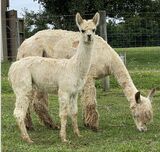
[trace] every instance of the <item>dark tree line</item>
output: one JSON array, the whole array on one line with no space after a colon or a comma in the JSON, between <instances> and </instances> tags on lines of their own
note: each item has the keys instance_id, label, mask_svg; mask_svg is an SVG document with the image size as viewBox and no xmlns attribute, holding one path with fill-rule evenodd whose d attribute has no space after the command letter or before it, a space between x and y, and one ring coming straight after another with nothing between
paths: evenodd
<instances>
[{"instance_id":1,"label":"dark tree line","mask_svg":"<svg viewBox=\"0 0 160 152\"><path fill-rule=\"evenodd\" d=\"M84 18L91 18L94 13L100 10L106 10L107 16L117 18L123 17L124 22L118 24L110 21L107 25L108 41L113 47L122 47L141 46L160 45L159 38L160 40L160 0L34 0L41 4L44 8L43 12L38 13L30 12L26 11L24 15L26 23L26 36L28 37L32 35L38 31L44 29L49 28L48 24L49 25L53 25L54 29L58 28L72 30L77 30L75 23L75 16L76 12L80 12ZM34 24L34 29L33 27Z\"/></svg>"},{"instance_id":2,"label":"dark tree line","mask_svg":"<svg viewBox=\"0 0 160 152\"><path fill-rule=\"evenodd\" d=\"M153 18L149 17L150 18L146 17L138 16L138 15L131 18L128 18L124 23L116 24L112 23L114 22L109 22L107 25L107 30L108 34L107 35L109 44L114 47L131 47L150 46L160 46L160 22L159 18L155 18L153 21Z\"/></svg>"}]
</instances>

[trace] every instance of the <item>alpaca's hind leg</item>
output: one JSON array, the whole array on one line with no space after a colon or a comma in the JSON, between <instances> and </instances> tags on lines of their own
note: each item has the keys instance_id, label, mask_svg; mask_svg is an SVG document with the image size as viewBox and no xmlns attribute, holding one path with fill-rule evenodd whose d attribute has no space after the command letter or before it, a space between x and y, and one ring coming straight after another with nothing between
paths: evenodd
<instances>
[{"instance_id":1,"label":"alpaca's hind leg","mask_svg":"<svg viewBox=\"0 0 160 152\"><path fill-rule=\"evenodd\" d=\"M18 96L17 94L16 99L15 107L14 111L14 115L17 121L17 123L19 127L21 132L21 136L23 140L28 141L26 142L31 143L33 142L30 138L27 132L25 124L25 119L27 111L30 101L29 97L27 96L29 95L24 95Z\"/></svg>"},{"instance_id":2,"label":"alpaca's hind leg","mask_svg":"<svg viewBox=\"0 0 160 152\"><path fill-rule=\"evenodd\" d=\"M63 92L60 90L58 91L59 101L59 115L61 122L60 137L62 142L67 142L66 135L66 130L67 118L68 108L69 100L69 96L68 94Z\"/></svg>"},{"instance_id":3,"label":"alpaca's hind leg","mask_svg":"<svg viewBox=\"0 0 160 152\"><path fill-rule=\"evenodd\" d=\"M54 123L50 115L49 116L48 103L48 94L43 92L40 92L36 91L35 94L34 99L35 97L34 102L34 107L35 111L39 117L40 119L44 124L46 126L49 128L55 129L59 129L59 126Z\"/></svg>"},{"instance_id":4,"label":"alpaca's hind leg","mask_svg":"<svg viewBox=\"0 0 160 152\"><path fill-rule=\"evenodd\" d=\"M27 130L34 130L32 120L30 113L30 109L28 107L27 113L25 119L25 123Z\"/></svg>"},{"instance_id":5,"label":"alpaca's hind leg","mask_svg":"<svg viewBox=\"0 0 160 152\"><path fill-rule=\"evenodd\" d=\"M97 104L96 103L96 94L95 81L92 77L88 76L87 80L82 93L81 99L83 107L83 114L84 124L85 126L90 128L95 131L97 131L99 126L99 116L98 112L96 108Z\"/></svg>"},{"instance_id":6,"label":"alpaca's hind leg","mask_svg":"<svg viewBox=\"0 0 160 152\"><path fill-rule=\"evenodd\" d=\"M78 95L76 94L77 95L72 95L70 98L69 109L70 107L70 115L72 120L73 130L75 134L79 137L81 136L80 133L78 126L77 117L78 109L77 105L77 101Z\"/></svg>"}]
</instances>

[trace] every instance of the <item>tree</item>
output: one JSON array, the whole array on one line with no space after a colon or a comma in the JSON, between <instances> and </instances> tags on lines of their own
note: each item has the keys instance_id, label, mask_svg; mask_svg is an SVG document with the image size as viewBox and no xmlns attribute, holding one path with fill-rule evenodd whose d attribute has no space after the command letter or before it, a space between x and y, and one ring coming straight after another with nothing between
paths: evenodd
<instances>
[{"instance_id":1,"label":"tree","mask_svg":"<svg viewBox=\"0 0 160 152\"><path fill-rule=\"evenodd\" d=\"M144 16L143 14L146 12L155 12L155 10L160 11L159 9L160 7L160 1L158 0L114 0L66 0L60 0L62 1L56 0L35 0L33 1L38 1L38 3L42 4L42 5L45 9L45 11L49 13L51 15L65 15L63 14L70 15L76 15L74 14L78 11L82 14L90 14L94 13L99 10L106 10L107 14L109 14L114 17L115 16L120 16L118 17L124 16L122 17L128 16L128 13L130 16L134 16L135 14L139 14Z\"/></svg>"},{"instance_id":2,"label":"tree","mask_svg":"<svg viewBox=\"0 0 160 152\"><path fill-rule=\"evenodd\" d=\"M48 28L47 24L51 24L55 29L57 28L71 30L76 30L77 28L75 24L75 16L76 12L80 12L85 19L91 18L93 14L97 11L102 10L106 10L107 15L114 18L124 17L124 23L117 24L113 23L108 23L108 41L114 46L116 45L124 47L125 46L133 46L138 45L138 46L154 44L150 42L155 42L155 38L159 37L160 20L159 15L160 17L160 0L101 0L44 0L34 0L41 4L44 8L43 12L39 13L25 12L27 32L29 36L40 30ZM32 29L34 24L35 29ZM142 42L142 38L144 41L146 42ZM159 43L157 41L156 45Z\"/></svg>"},{"instance_id":3,"label":"tree","mask_svg":"<svg viewBox=\"0 0 160 152\"><path fill-rule=\"evenodd\" d=\"M44 13L52 18L57 15L62 16L60 21L58 20L54 20L55 24L57 28L63 28L67 28L68 20L67 15L71 15L70 18L74 19L76 12L79 12L87 18L87 19L91 17L90 15L84 15L87 14L93 14L97 11L102 10L106 10L107 15L111 16L112 17L124 17L124 20L128 20L126 19L136 16L134 15L143 16L148 16L148 12L155 12L156 9L159 12L156 14L152 14L153 16L152 15L153 18L159 16L160 16L160 0L111 0L35 0L33 1L38 1L44 8ZM64 25L61 27L61 23L62 24Z\"/></svg>"},{"instance_id":4,"label":"tree","mask_svg":"<svg viewBox=\"0 0 160 152\"><path fill-rule=\"evenodd\" d=\"M159 25L160 25L157 18L157 20L152 20L152 18L148 19L150 18L141 17L137 15L137 16L131 18L125 21L124 23L116 24L112 22L110 22L107 24L108 34L108 41L111 46L116 47L126 47L151 46L158 46L160 45L159 36L160 36Z\"/></svg>"},{"instance_id":5,"label":"tree","mask_svg":"<svg viewBox=\"0 0 160 152\"><path fill-rule=\"evenodd\" d=\"M37 32L41 30L49 28L47 27L47 23L50 21L46 18L45 19L45 14L44 12L38 13L33 12L35 11L28 12L26 9L24 13L25 25L25 33L26 37L30 37L31 36Z\"/></svg>"}]
</instances>

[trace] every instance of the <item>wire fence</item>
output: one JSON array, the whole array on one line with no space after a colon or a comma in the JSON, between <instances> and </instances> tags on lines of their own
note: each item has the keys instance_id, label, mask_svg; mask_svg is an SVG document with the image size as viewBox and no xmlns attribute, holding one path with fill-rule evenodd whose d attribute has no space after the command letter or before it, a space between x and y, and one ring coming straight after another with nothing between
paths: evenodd
<instances>
[{"instance_id":1,"label":"wire fence","mask_svg":"<svg viewBox=\"0 0 160 152\"><path fill-rule=\"evenodd\" d=\"M158 73L155 75L159 76L160 54L160 47L154 47L156 46L160 46L160 20L156 13L149 13L144 16L138 16L132 17L124 15L126 18L115 17L111 18L109 14L106 17L107 27L106 25L107 31L107 35L108 43L120 54L122 59L124 54L126 55L126 64L127 68L137 74L138 78L147 73L151 72L154 73ZM3 57L3 61L6 61L8 59L12 59L12 61L16 60L16 54L19 42L19 38L23 35L27 37L26 30L27 28L31 35L32 35L36 32L43 29L34 28L30 26L29 30L26 24L27 20L25 20L25 30L18 23L17 25L17 20L10 19L16 23L13 29L7 25L6 27L7 35L6 39L7 41L7 48L9 48L8 55ZM36 21L39 20L43 20L45 25L44 29L48 28L69 30L74 31L78 31L75 22L75 15L63 15L59 16L50 16L36 17ZM149 88L156 85L157 87L157 82L160 83L156 76L156 81L151 85L147 85L141 84L142 88ZM86 14L82 17L88 19L93 17L94 14ZM118 86L116 82L111 80L112 88L116 87ZM2 78L7 76L3 72L2 73ZM141 46L145 48L133 48ZM142 73L141 72L142 68L145 74ZM20 32L16 33L18 28ZM153 47L146 47L148 46L155 46ZM14 48L14 54L12 52ZM2 67L5 67L5 63ZM5 90L2 91L7 92L7 90ZM133 47L129 49L126 48ZM9 22L9 19L6 20ZM99 34L99 31L96 32Z\"/></svg>"},{"instance_id":2,"label":"wire fence","mask_svg":"<svg viewBox=\"0 0 160 152\"><path fill-rule=\"evenodd\" d=\"M159 15L158 17L159 12L147 12L142 15L137 15L125 14L121 15L122 17L117 16L111 17L110 18L111 14L107 14L106 19L107 25L106 23L107 35L107 40L110 45L115 48L139 47L154 46L160 46L160 20ZM12 53L13 51L16 52L18 47L23 41L26 38L31 36L40 30L51 28L49 29L61 29L73 31L78 31L78 29L75 22L75 15L61 15L57 16L35 16L33 22L34 23L29 25L30 20L27 18L24 19L24 30L21 23L20 25L17 18L17 20L10 18L4 19L1 21L6 22L6 28L7 36L3 38L3 39L7 41L8 56L3 55L4 60L5 59L10 58L15 59L16 57L16 53ZM92 18L94 14L84 14L83 17L84 18L88 19ZM99 35L99 30L97 30L97 34ZM14 24L14 26L9 26L12 24ZM38 25L37 27L36 23L37 21Z\"/></svg>"},{"instance_id":3,"label":"wire fence","mask_svg":"<svg viewBox=\"0 0 160 152\"><path fill-rule=\"evenodd\" d=\"M146 13L142 16L132 16L124 14L125 17L113 17L115 18L110 17L110 14L107 14L106 18L107 24L106 28L107 30L107 39L109 44L113 47L123 48L130 47L136 47L155 46L160 46L160 19L156 12L149 12L151 13ZM77 28L75 24L74 17L75 16L63 16L59 26L59 24L58 23L58 27L69 30L76 30ZM94 15L92 14L89 14L85 15L85 18L90 18ZM99 34L99 31L97 31L97 34Z\"/></svg>"},{"instance_id":4,"label":"wire fence","mask_svg":"<svg viewBox=\"0 0 160 152\"><path fill-rule=\"evenodd\" d=\"M160 20L159 15L158 17L159 12L150 12L146 13L143 13L143 15L136 15L132 16L129 14L123 14L121 15L122 17L115 16L110 18L111 14L107 14L106 18L107 26L106 25L107 33L107 39L109 44L113 47L119 48L136 47L156 46L160 46ZM25 23L24 29L22 31L22 25L17 24L17 20L11 18L5 20L5 19L1 20L6 23L6 28L7 34L6 38L3 39L7 39L7 48L10 48L10 51L12 51L12 48L15 47L17 48L24 39L24 37L26 38L31 36L37 32L37 31L49 28L54 29L62 29L66 30L77 31L78 29L75 23L75 15L60 15L58 16L36 16L33 20L33 24L29 26L30 19L29 21L27 17L24 21ZM87 19L88 19L92 18L94 14L84 14L83 17ZM12 23L16 22L14 27L11 27L10 24L14 24ZM8 52L8 56L13 56L13 54ZM99 34L99 30L98 29L97 34ZM36 23L37 21L38 25L37 27ZM18 34L17 33L20 28L20 30Z\"/></svg>"}]
</instances>

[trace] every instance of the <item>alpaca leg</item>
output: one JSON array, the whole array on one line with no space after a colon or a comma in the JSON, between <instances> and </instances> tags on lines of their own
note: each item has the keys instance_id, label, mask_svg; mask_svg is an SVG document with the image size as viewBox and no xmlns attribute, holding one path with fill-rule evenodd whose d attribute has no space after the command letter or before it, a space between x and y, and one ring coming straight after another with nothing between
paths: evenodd
<instances>
[{"instance_id":1,"label":"alpaca leg","mask_svg":"<svg viewBox=\"0 0 160 152\"><path fill-rule=\"evenodd\" d=\"M84 124L85 126L90 128L95 131L97 131L99 126L99 116L98 112L96 108L97 103L96 102L96 94L95 81L92 77L88 77L82 93L81 100L83 108L83 114Z\"/></svg>"},{"instance_id":2,"label":"alpaca leg","mask_svg":"<svg viewBox=\"0 0 160 152\"><path fill-rule=\"evenodd\" d=\"M68 106L69 102L68 104L69 99L69 95L67 93L63 93L63 92L59 90L58 94L59 96L59 115L61 123L60 136L62 142L67 142L66 135L66 128L67 120Z\"/></svg>"},{"instance_id":3,"label":"alpaca leg","mask_svg":"<svg viewBox=\"0 0 160 152\"><path fill-rule=\"evenodd\" d=\"M26 95L22 95L20 96L16 96L16 100L14 112L14 115L17 121L17 123L19 127L21 132L21 136L23 140L28 141L26 142L31 143L33 142L30 138L27 132L27 130L25 126L25 119L28 107L29 107L30 100L28 96Z\"/></svg>"},{"instance_id":4,"label":"alpaca leg","mask_svg":"<svg viewBox=\"0 0 160 152\"><path fill-rule=\"evenodd\" d=\"M25 121L25 125L28 131L29 130L34 130L32 120L30 113L30 109L28 107L28 110L26 114Z\"/></svg>"},{"instance_id":5,"label":"alpaca leg","mask_svg":"<svg viewBox=\"0 0 160 152\"><path fill-rule=\"evenodd\" d=\"M48 94L43 92L36 92L35 94L34 107L35 111L39 117L40 119L44 124L46 126L49 128L55 129L59 129L59 126L54 123L50 115L49 116L48 103Z\"/></svg>"},{"instance_id":6,"label":"alpaca leg","mask_svg":"<svg viewBox=\"0 0 160 152\"><path fill-rule=\"evenodd\" d=\"M32 108L32 104L30 104L27 111L25 119L25 125L28 131L29 130L34 130L32 121L31 114L30 112ZM32 95L30 97L31 102L32 101L34 97L34 94L33 93L29 95Z\"/></svg>"},{"instance_id":7,"label":"alpaca leg","mask_svg":"<svg viewBox=\"0 0 160 152\"><path fill-rule=\"evenodd\" d=\"M81 136L80 133L78 126L77 117L78 109L77 105L77 101L78 95L72 95L70 99L69 108L70 106L70 115L72 120L73 130L75 134L79 137Z\"/></svg>"}]
</instances>

